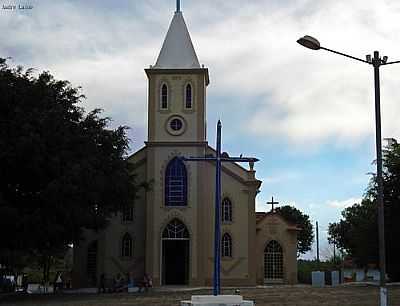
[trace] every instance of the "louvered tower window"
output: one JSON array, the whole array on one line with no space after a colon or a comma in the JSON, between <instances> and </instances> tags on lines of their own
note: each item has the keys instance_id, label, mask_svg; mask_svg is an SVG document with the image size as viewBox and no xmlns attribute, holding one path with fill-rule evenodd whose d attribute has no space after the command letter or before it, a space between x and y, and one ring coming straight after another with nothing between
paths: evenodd
<instances>
[{"instance_id":1,"label":"louvered tower window","mask_svg":"<svg viewBox=\"0 0 400 306\"><path fill-rule=\"evenodd\" d=\"M168 88L166 84L163 84L161 88L161 109L167 109L168 107Z\"/></svg>"},{"instance_id":2,"label":"louvered tower window","mask_svg":"<svg viewBox=\"0 0 400 306\"><path fill-rule=\"evenodd\" d=\"M192 92L192 88L191 84L187 84L186 86L185 93L185 107L189 109L192 108L192 99L193 101Z\"/></svg>"}]
</instances>

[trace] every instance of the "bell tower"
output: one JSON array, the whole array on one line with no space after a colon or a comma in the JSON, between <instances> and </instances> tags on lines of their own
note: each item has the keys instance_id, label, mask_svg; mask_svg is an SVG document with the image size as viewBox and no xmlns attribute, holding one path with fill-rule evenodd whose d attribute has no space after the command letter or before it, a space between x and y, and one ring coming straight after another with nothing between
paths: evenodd
<instances>
[{"instance_id":1,"label":"bell tower","mask_svg":"<svg viewBox=\"0 0 400 306\"><path fill-rule=\"evenodd\" d=\"M209 83L208 69L200 66L199 62L190 37L180 6L181 1L177 0L177 6L155 65L145 70L148 78L148 143L167 142L206 142L206 88Z\"/></svg>"},{"instance_id":2,"label":"bell tower","mask_svg":"<svg viewBox=\"0 0 400 306\"><path fill-rule=\"evenodd\" d=\"M148 138L146 144L146 179L153 182L153 189L146 194L146 253L145 270L151 275L156 284L175 284L175 278L179 278L179 284L197 284L205 278L205 262L198 254L204 251L205 239L206 235L201 226L204 221L205 210L204 185L201 183L206 174L206 169L198 165L185 164L177 157L188 156L204 156L208 148L206 137L206 90L209 83L208 69L200 65L181 10L180 1L177 0L177 6L162 46L155 64L145 70L148 80ZM170 238L162 236L169 224L180 224L188 229L186 246L178 252L174 245L164 241ZM169 258L176 258L178 253L184 266L178 268L171 266L172 262Z\"/></svg>"}]
</instances>

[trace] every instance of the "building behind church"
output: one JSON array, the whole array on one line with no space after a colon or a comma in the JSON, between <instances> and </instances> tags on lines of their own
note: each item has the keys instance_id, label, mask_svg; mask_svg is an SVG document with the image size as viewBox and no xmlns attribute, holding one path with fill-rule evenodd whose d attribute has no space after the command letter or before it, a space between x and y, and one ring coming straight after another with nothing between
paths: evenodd
<instances>
[{"instance_id":1,"label":"building behind church","mask_svg":"<svg viewBox=\"0 0 400 306\"><path fill-rule=\"evenodd\" d=\"M133 206L129 206L112 218L108 227L100 232L86 231L84 240L74 247L73 287L88 287L97 286L101 274L110 279L119 273L125 276L129 274L137 280L141 280L146 272L152 277L154 286L171 285L203 286L212 284L213 266L213 237L215 185L215 168L212 162L184 162L179 157L214 155L215 151L206 140L206 106L207 88L210 82L208 69L200 65L181 11L178 7L174 15L161 50L155 65L145 70L148 80L148 137L144 147L129 157L129 161L135 165L135 172L140 179L152 183L152 188L147 191L142 190ZM234 285L249 286L268 283L287 283L292 284L297 282L297 233L299 229L274 213L255 213L255 199L262 182L256 178L254 168L247 169L235 163L223 163L222 172L221 237L221 285Z\"/></svg>"}]
</instances>

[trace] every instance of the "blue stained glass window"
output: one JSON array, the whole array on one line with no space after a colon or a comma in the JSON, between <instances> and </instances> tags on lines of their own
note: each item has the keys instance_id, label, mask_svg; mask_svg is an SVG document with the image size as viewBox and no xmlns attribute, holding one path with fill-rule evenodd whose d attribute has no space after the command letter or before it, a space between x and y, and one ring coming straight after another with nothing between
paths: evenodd
<instances>
[{"instance_id":1,"label":"blue stained glass window","mask_svg":"<svg viewBox=\"0 0 400 306\"><path fill-rule=\"evenodd\" d=\"M167 167L165 175L165 206L187 206L187 175L186 168L182 160L176 157L170 161Z\"/></svg>"}]
</instances>

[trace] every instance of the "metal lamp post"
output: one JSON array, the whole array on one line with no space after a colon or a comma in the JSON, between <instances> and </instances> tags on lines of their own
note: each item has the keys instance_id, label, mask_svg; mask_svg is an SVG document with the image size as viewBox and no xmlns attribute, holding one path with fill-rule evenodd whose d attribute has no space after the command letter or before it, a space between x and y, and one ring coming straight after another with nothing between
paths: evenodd
<instances>
[{"instance_id":1,"label":"metal lamp post","mask_svg":"<svg viewBox=\"0 0 400 306\"><path fill-rule=\"evenodd\" d=\"M317 50L321 49L359 61L372 65L374 70L375 103L375 115L376 137L377 174L378 192L377 198L378 204L378 215L379 237L379 253L380 275L380 306L387 306L386 270L385 239L384 234L384 213L383 190L382 165L382 154L381 131L380 93L380 89L379 70L380 66L398 63L400 63L400 61L387 62L388 57L384 56L381 58L378 51L374 51L373 58L371 55L367 55L365 60L323 47L322 47L317 39L307 35L297 40L298 43L305 47L313 50Z\"/></svg>"}]
</instances>

